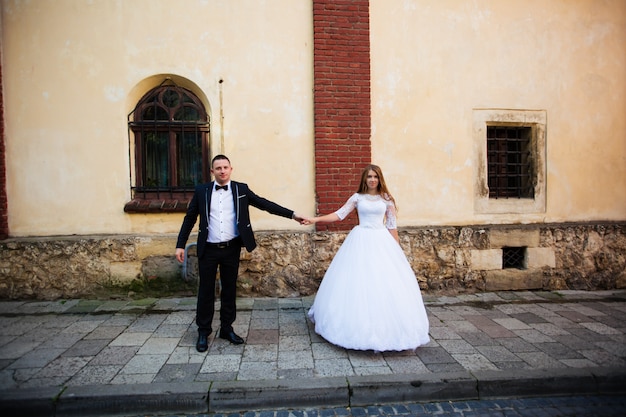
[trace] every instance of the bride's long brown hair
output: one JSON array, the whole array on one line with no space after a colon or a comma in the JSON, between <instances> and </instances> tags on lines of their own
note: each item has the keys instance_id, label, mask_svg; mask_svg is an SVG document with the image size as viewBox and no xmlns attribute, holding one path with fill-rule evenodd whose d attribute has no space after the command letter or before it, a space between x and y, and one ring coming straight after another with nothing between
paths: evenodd
<instances>
[{"instance_id":1,"label":"bride's long brown hair","mask_svg":"<svg viewBox=\"0 0 626 417\"><path fill-rule=\"evenodd\" d=\"M374 171L377 175L379 181L377 189L379 195L381 195L384 199L392 201L397 211L397 208L395 200L391 194L388 189L381 169L378 165L370 164L365 167L361 175L361 179L359 187L357 193L361 194L365 194L368 190L367 181L367 177L370 171Z\"/></svg>"}]
</instances>

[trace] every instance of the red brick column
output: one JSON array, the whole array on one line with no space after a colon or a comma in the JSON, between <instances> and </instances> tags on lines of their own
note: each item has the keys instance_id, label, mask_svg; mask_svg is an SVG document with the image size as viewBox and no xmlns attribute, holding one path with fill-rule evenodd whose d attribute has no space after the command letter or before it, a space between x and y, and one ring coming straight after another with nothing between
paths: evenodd
<instances>
[{"instance_id":1,"label":"red brick column","mask_svg":"<svg viewBox=\"0 0 626 417\"><path fill-rule=\"evenodd\" d=\"M0 239L4 239L8 237L9 233L8 222L8 210L6 171L6 161L5 138L5 123L4 116L3 93L2 64L0 60Z\"/></svg>"},{"instance_id":2,"label":"red brick column","mask_svg":"<svg viewBox=\"0 0 626 417\"><path fill-rule=\"evenodd\" d=\"M369 37L369 0L313 0L314 62L314 116L316 189L317 209L320 214L327 214L336 211L358 189L361 169L371 161L370 48ZM358 222L354 212L348 219L328 225L317 225L317 230L349 230Z\"/></svg>"}]
</instances>

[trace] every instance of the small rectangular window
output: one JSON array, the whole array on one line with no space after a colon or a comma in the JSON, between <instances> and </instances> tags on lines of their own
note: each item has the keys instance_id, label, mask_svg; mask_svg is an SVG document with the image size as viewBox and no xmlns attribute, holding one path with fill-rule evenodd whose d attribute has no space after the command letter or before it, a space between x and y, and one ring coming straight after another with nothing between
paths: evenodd
<instances>
[{"instance_id":1,"label":"small rectangular window","mask_svg":"<svg viewBox=\"0 0 626 417\"><path fill-rule=\"evenodd\" d=\"M489 198L534 198L534 192L532 158L532 128L521 126L487 126L487 158Z\"/></svg>"},{"instance_id":2,"label":"small rectangular window","mask_svg":"<svg viewBox=\"0 0 626 417\"><path fill-rule=\"evenodd\" d=\"M545 110L487 109L474 109L472 136L474 144L474 164L475 168L474 185L474 211L479 214L499 214L506 215L546 213L546 148L547 114Z\"/></svg>"},{"instance_id":3,"label":"small rectangular window","mask_svg":"<svg viewBox=\"0 0 626 417\"><path fill-rule=\"evenodd\" d=\"M526 249L525 247L502 247L502 268L505 269L517 268L518 269L525 269L525 265L524 265Z\"/></svg>"}]
</instances>

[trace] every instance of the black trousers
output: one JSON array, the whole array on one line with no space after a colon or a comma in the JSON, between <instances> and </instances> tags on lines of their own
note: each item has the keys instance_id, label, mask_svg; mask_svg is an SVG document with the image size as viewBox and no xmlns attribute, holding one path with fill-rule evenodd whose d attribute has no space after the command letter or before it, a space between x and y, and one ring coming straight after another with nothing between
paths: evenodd
<instances>
[{"instance_id":1,"label":"black trousers","mask_svg":"<svg viewBox=\"0 0 626 417\"><path fill-rule=\"evenodd\" d=\"M223 330L230 331L236 318L236 286L242 245L240 239L236 239L226 247L216 247L208 243L202 256L198 261L199 267L199 281L196 316L196 322L199 334L209 335L212 331L212 323L214 316L216 275L219 268L221 287L220 325Z\"/></svg>"}]
</instances>

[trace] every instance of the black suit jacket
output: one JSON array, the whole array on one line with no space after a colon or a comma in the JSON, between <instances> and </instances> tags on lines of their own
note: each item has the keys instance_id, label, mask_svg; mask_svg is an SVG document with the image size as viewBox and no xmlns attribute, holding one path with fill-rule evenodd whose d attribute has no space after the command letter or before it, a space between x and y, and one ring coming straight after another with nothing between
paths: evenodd
<instances>
[{"instance_id":1,"label":"black suit jacket","mask_svg":"<svg viewBox=\"0 0 626 417\"><path fill-rule=\"evenodd\" d=\"M295 212L259 196L250 190L247 184L239 182L231 181L229 190L232 194L236 219L236 226L245 248L249 253L256 248L256 242L250 220L249 205L279 216L291 218ZM194 194L186 213L178 236L176 248L184 248L199 215L200 219L197 247L198 259L203 255L207 242L209 227L209 216L211 199L214 181L196 186Z\"/></svg>"}]
</instances>

